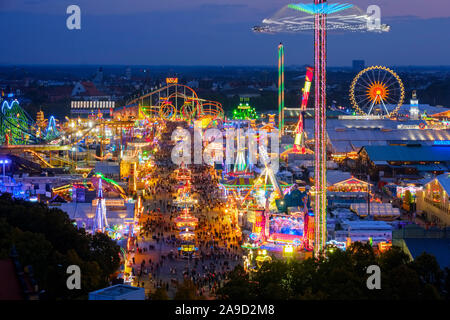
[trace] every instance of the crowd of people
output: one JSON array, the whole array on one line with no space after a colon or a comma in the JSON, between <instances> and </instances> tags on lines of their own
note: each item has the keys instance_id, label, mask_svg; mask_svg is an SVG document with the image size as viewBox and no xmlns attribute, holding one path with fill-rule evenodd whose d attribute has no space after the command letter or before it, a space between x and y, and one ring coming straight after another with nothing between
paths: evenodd
<instances>
[{"instance_id":1,"label":"crowd of people","mask_svg":"<svg viewBox=\"0 0 450 320\"><path fill-rule=\"evenodd\" d=\"M173 144L170 140L170 130L174 130L179 124L168 122L165 131L161 133L158 143L158 151L154 157L154 166L150 169L141 171L146 182L144 201L144 211L140 219L140 232L135 242L136 253L132 260L133 265L132 272L135 277L136 285L146 287L151 292L159 288L164 288L172 296L182 282L189 279L195 285L196 295L212 298L217 289L222 285L226 279L227 272L240 262L242 253L240 245L241 237L240 232L234 222L225 209L225 200L218 186L219 180L213 167L205 165L192 165L188 167L191 172L191 196L198 201L190 210L193 215L199 219L195 232L195 244L198 249L192 255L186 256L182 255L179 249L182 242L179 236L179 231L174 220L181 214L181 210L172 201L176 194L179 183L175 175L176 166L169 162Z\"/></svg>"}]
</instances>

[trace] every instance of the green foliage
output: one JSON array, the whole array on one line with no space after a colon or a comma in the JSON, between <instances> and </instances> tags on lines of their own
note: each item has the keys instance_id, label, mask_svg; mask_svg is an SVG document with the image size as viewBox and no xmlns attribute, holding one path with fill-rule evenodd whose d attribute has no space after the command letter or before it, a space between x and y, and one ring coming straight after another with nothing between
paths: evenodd
<instances>
[{"instance_id":1,"label":"green foliage","mask_svg":"<svg viewBox=\"0 0 450 320\"><path fill-rule=\"evenodd\" d=\"M0 197L0 259L9 258L13 244L16 249L20 263L24 266L31 265L40 290L45 291L45 297L49 299L72 299L87 298L87 293L107 286L110 277L120 266L120 248L115 242L103 234L90 235L76 228L65 212L55 209L51 209L41 204L34 204L19 200L12 200L9 194L5 194ZM69 265L78 265L81 270L81 290L68 290L66 286L67 276L66 271Z\"/></svg>"},{"instance_id":2,"label":"green foliage","mask_svg":"<svg viewBox=\"0 0 450 320\"><path fill-rule=\"evenodd\" d=\"M434 257L425 253L412 262L400 248L394 247L388 251L376 255L371 246L356 242L345 251L335 247L331 250L327 248L325 256L319 259L293 260L275 260L263 264L258 272L253 275L251 281L248 276L239 265L229 275L229 281L219 291L219 297L232 300L243 299L271 299L288 300L292 299L321 300L351 300L396 299L400 300L409 299L437 299L446 298L446 291L443 287L450 286L449 271L443 272ZM371 290L367 288L367 267L371 265L379 265L381 270L381 290Z\"/></svg>"},{"instance_id":3,"label":"green foliage","mask_svg":"<svg viewBox=\"0 0 450 320\"><path fill-rule=\"evenodd\" d=\"M181 285L179 285L175 294L174 300L198 300L201 298L195 294L197 290L193 282L189 279L185 279Z\"/></svg>"},{"instance_id":4,"label":"green foliage","mask_svg":"<svg viewBox=\"0 0 450 320\"><path fill-rule=\"evenodd\" d=\"M151 300L169 300L167 292L164 288L159 287L159 288L155 289L157 290L152 294L151 295Z\"/></svg>"},{"instance_id":5,"label":"green foliage","mask_svg":"<svg viewBox=\"0 0 450 320\"><path fill-rule=\"evenodd\" d=\"M234 300L241 299L244 297L247 299L251 299L256 298L256 294L254 291L256 288L254 283L249 281L249 275L245 271L241 265L237 265L234 270L229 273L229 280L225 286L220 288L217 293L220 298L225 299L229 299Z\"/></svg>"}]
</instances>

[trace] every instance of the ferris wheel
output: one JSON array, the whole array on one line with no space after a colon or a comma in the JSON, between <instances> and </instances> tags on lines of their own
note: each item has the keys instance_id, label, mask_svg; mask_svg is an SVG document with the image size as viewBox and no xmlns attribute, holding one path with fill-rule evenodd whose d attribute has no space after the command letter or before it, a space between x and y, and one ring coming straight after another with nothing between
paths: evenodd
<instances>
[{"instance_id":1,"label":"ferris wheel","mask_svg":"<svg viewBox=\"0 0 450 320\"><path fill-rule=\"evenodd\" d=\"M355 110L362 115L377 115L390 117L396 115L400 107L403 103L404 97L404 86L399 76L391 69L381 66L372 66L361 71L354 79L350 88L350 100Z\"/></svg>"}]
</instances>

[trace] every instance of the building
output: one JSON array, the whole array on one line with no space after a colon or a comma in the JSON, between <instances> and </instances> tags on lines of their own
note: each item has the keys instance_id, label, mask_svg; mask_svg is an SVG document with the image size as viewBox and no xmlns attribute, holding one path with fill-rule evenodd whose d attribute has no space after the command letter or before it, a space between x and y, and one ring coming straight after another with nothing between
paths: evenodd
<instances>
[{"instance_id":1,"label":"building","mask_svg":"<svg viewBox=\"0 0 450 320\"><path fill-rule=\"evenodd\" d=\"M101 66L96 73L94 77L93 82L96 85L101 85L103 82L103 69Z\"/></svg>"},{"instance_id":2,"label":"building","mask_svg":"<svg viewBox=\"0 0 450 320\"><path fill-rule=\"evenodd\" d=\"M328 202L329 206L349 206L353 203L357 203L366 202L367 200L369 188L369 183L355 178L349 172L345 172L337 170L329 170L327 173L327 187L328 191L327 194Z\"/></svg>"},{"instance_id":3,"label":"building","mask_svg":"<svg viewBox=\"0 0 450 320\"><path fill-rule=\"evenodd\" d=\"M359 158L358 160L361 167L373 176L383 177L414 178L419 178L427 174L437 175L447 171L450 164L450 147L437 145L431 146L425 146L417 144L408 145L364 146L358 153Z\"/></svg>"},{"instance_id":4,"label":"building","mask_svg":"<svg viewBox=\"0 0 450 320\"><path fill-rule=\"evenodd\" d=\"M450 175L448 172L438 176L429 182L425 184L423 190L419 191L416 196L416 206L418 214L423 214L430 221L442 227L450 226L450 200L449 196L450 192Z\"/></svg>"},{"instance_id":5,"label":"building","mask_svg":"<svg viewBox=\"0 0 450 320\"><path fill-rule=\"evenodd\" d=\"M442 269L450 266L450 257L449 253L450 243L450 228L438 228L434 227L422 228L421 226L414 224L409 224L402 228L393 231L393 245L399 247L409 256L411 260L416 258L425 252L434 256Z\"/></svg>"},{"instance_id":6,"label":"building","mask_svg":"<svg viewBox=\"0 0 450 320\"><path fill-rule=\"evenodd\" d=\"M115 106L115 101L86 101L80 100L78 101L71 101L71 107L70 112L71 116L85 116L91 114L98 115L99 113L108 115L111 117L113 113Z\"/></svg>"},{"instance_id":7,"label":"building","mask_svg":"<svg viewBox=\"0 0 450 320\"><path fill-rule=\"evenodd\" d=\"M113 286L102 289L89 293L89 300L145 300L145 289L140 287L134 287L126 285L118 284Z\"/></svg>"},{"instance_id":8,"label":"building","mask_svg":"<svg viewBox=\"0 0 450 320\"><path fill-rule=\"evenodd\" d=\"M132 74L132 72L131 67L127 67L125 70L125 79L127 80L131 80Z\"/></svg>"},{"instance_id":9,"label":"building","mask_svg":"<svg viewBox=\"0 0 450 320\"><path fill-rule=\"evenodd\" d=\"M354 71L358 71L358 72L364 69L365 69L365 60L352 60L352 68Z\"/></svg>"},{"instance_id":10,"label":"building","mask_svg":"<svg viewBox=\"0 0 450 320\"><path fill-rule=\"evenodd\" d=\"M71 220L74 220L78 228L84 228L87 230L91 230L94 222L94 219L97 206L97 199L95 199L90 202L79 202L57 203L49 204L49 208L57 208L65 212ZM128 226L134 222L135 203L126 202L122 199L106 199L105 203L107 211L106 215L109 226L112 228L116 227L123 231L121 233L128 233Z\"/></svg>"},{"instance_id":11,"label":"building","mask_svg":"<svg viewBox=\"0 0 450 320\"><path fill-rule=\"evenodd\" d=\"M335 230L335 240L339 242L346 242L348 237L353 242L358 241L362 242L366 242L371 239L375 245L380 242L386 242L392 240L392 226L386 222L382 221L376 221L358 220L354 221L348 220L342 220L340 223L340 230Z\"/></svg>"},{"instance_id":12,"label":"building","mask_svg":"<svg viewBox=\"0 0 450 320\"><path fill-rule=\"evenodd\" d=\"M103 92L97 89L97 88L94 83L93 83L89 81L84 81L82 82L77 82L74 87L72 91L72 98L82 100L88 100L92 101L103 100L109 100L110 96Z\"/></svg>"},{"instance_id":13,"label":"building","mask_svg":"<svg viewBox=\"0 0 450 320\"><path fill-rule=\"evenodd\" d=\"M391 203L385 203L371 202L369 207L368 203L355 203L351 204L350 208L360 217L365 217L369 216L376 220L393 220L400 217L400 209L393 207Z\"/></svg>"}]
</instances>

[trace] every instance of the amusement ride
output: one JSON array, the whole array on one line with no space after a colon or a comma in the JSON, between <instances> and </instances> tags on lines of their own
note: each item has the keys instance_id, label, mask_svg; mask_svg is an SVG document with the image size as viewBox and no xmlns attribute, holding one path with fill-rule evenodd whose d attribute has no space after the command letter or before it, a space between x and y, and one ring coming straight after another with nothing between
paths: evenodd
<instances>
[{"instance_id":1,"label":"amusement ride","mask_svg":"<svg viewBox=\"0 0 450 320\"><path fill-rule=\"evenodd\" d=\"M359 114L367 116L376 115L387 117L394 117L403 103L405 93L403 84L399 76L391 69L381 66L371 66L359 72L352 82L350 89L350 100L354 108Z\"/></svg>"},{"instance_id":2,"label":"amusement ride","mask_svg":"<svg viewBox=\"0 0 450 320\"><path fill-rule=\"evenodd\" d=\"M323 253L327 240L326 220L327 212L327 202L326 189L327 185L326 174L326 163L327 159L326 146L327 142L326 121L326 66L327 50L326 42L328 30L339 30L384 32L389 31L389 26L381 24L379 28L369 28L370 17L357 7L351 4L329 3L325 0L315 0L313 4L306 4L302 3L286 5L271 17L263 20L263 25L252 29L257 32L270 33L288 32L293 33L314 30L314 97L315 119L314 154L315 158L314 187L312 191L314 202L315 238L314 243L314 253L317 258Z\"/></svg>"}]
</instances>

